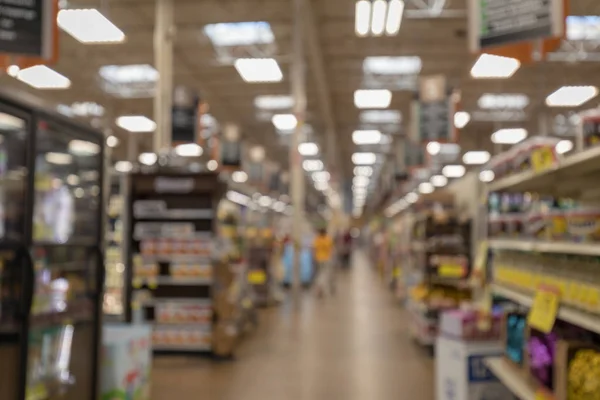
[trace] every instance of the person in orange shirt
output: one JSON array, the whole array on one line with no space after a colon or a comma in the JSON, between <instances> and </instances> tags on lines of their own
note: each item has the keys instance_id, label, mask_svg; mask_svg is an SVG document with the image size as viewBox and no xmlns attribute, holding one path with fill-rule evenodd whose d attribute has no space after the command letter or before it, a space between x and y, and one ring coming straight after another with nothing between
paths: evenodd
<instances>
[{"instance_id":1,"label":"person in orange shirt","mask_svg":"<svg viewBox=\"0 0 600 400\"><path fill-rule=\"evenodd\" d=\"M333 294L335 290L334 281L334 273L333 256L334 246L332 238L327 233L326 229L320 229L318 234L313 243L314 258L317 266L318 274L316 284L317 295L322 296L329 293Z\"/></svg>"}]
</instances>

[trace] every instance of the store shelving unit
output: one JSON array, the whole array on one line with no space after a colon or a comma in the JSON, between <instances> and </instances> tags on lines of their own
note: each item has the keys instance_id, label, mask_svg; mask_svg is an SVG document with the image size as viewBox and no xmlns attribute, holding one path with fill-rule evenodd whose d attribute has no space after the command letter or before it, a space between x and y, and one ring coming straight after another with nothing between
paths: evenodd
<instances>
[{"instance_id":1,"label":"store shelving unit","mask_svg":"<svg viewBox=\"0 0 600 400\"><path fill-rule=\"evenodd\" d=\"M517 369L514 365L502 357L489 357L484 360L485 364L504 385L517 397L522 400L536 400L536 393L538 388L526 379L522 372Z\"/></svg>"},{"instance_id":2,"label":"store shelving unit","mask_svg":"<svg viewBox=\"0 0 600 400\"><path fill-rule=\"evenodd\" d=\"M215 315L212 298L212 290L214 279L214 258L218 256L219 242L217 238L216 210L225 188L219 179L215 173L193 174L160 171L152 173L137 173L130 176L129 199L129 242L127 260L126 320L153 324L153 351L188 352L192 353L209 352L212 348L213 322Z\"/></svg>"},{"instance_id":3,"label":"store shelving unit","mask_svg":"<svg viewBox=\"0 0 600 400\"><path fill-rule=\"evenodd\" d=\"M513 239L493 239L489 241L490 247L495 250L512 250L543 253L568 254L577 255L600 256L600 246L595 243L581 243L554 241L532 241L524 239L519 240Z\"/></svg>"},{"instance_id":4,"label":"store shelving unit","mask_svg":"<svg viewBox=\"0 0 600 400\"><path fill-rule=\"evenodd\" d=\"M594 147L571 155L566 156L558 161L554 166L542 172L528 171L514 174L498 180L490 184L488 188L489 192L500 191L521 192L530 191L545 194L550 194L562 196L571 196L583 193L586 186L584 182L590 182L589 179L594 179L593 175L600 170L600 147Z\"/></svg>"}]
</instances>

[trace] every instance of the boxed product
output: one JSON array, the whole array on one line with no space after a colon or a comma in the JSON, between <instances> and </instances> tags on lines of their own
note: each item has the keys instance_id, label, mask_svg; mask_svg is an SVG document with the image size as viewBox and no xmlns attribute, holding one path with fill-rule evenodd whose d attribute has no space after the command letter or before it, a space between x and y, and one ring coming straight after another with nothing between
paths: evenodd
<instances>
[{"instance_id":1,"label":"boxed product","mask_svg":"<svg viewBox=\"0 0 600 400\"><path fill-rule=\"evenodd\" d=\"M600 209L594 208L588 209L579 209L568 211L566 215L567 227L568 233L571 239L576 242L593 242L600 241Z\"/></svg>"},{"instance_id":2,"label":"boxed product","mask_svg":"<svg viewBox=\"0 0 600 400\"><path fill-rule=\"evenodd\" d=\"M501 337L502 321L502 312L494 312L492 316L492 321L490 329L482 330L478 329L478 313L474 310L453 310L444 312L441 317L439 329L441 333L453 338L459 338L465 340L497 340Z\"/></svg>"}]
</instances>

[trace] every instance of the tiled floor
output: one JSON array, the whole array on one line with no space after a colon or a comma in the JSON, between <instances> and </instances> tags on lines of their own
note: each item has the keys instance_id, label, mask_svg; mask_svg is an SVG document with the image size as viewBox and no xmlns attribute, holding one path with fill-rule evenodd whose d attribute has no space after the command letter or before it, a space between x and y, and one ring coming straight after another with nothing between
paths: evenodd
<instances>
[{"instance_id":1,"label":"tiled floor","mask_svg":"<svg viewBox=\"0 0 600 400\"><path fill-rule=\"evenodd\" d=\"M362 254L357 254L353 270L338 275L338 292L335 297L319 300L307 292L298 308L289 302L261 314L260 328L249 336L238 352L236 361L228 363L217 363L195 358L160 357L155 359L153 379L153 400L433 400L433 362L427 352L412 343L407 331L407 316L384 288L375 273L366 266Z\"/></svg>"}]
</instances>

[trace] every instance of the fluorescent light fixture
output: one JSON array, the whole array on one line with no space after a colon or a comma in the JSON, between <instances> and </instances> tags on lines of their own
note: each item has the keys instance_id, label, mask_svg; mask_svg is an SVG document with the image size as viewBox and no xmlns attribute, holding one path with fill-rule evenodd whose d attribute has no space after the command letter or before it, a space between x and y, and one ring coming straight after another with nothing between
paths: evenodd
<instances>
[{"instance_id":1,"label":"fluorescent light fixture","mask_svg":"<svg viewBox=\"0 0 600 400\"><path fill-rule=\"evenodd\" d=\"M290 109L294 106L294 101L292 97L288 95L264 95L260 96L257 96L254 101L254 104L256 108L264 110L283 110Z\"/></svg>"},{"instance_id":2,"label":"fluorescent light fixture","mask_svg":"<svg viewBox=\"0 0 600 400\"><path fill-rule=\"evenodd\" d=\"M355 176L352 181L354 186L358 188L361 187L365 187L369 185L370 180L368 177L362 176Z\"/></svg>"},{"instance_id":3,"label":"fluorescent light fixture","mask_svg":"<svg viewBox=\"0 0 600 400\"><path fill-rule=\"evenodd\" d=\"M215 160L211 160L207 162L207 169L210 171L214 171L218 169L219 165L217 161Z\"/></svg>"},{"instance_id":4,"label":"fluorescent light fixture","mask_svg":"<svg viewBox=\"0 0 600 400\"><path fill-rule=\"evenodd\" d=\"M115 163L115 170L118 172L126 173L131 171L133 167L132 163L128 161L119 161Z\"/></svg>"},{"instance_id":5,"label":"fluorescent light fixture","mask_svg":"<svg viewBox=\"0 0 600 400\"><path fill-rule=\"evenodd\" d=\"M375 164L377 161L377 157L375 153L367 152L357 152L359 153L354 153L352 156L352 162L356 165L368 165Z\"/></svg>"},{"instance_id":6,"label":"fluorescent light fixture","mask_svg":"<svg viewBox=\"0 0 600 400\"><path fill-rule=\"evenodd\" d=\"M375 0L373 3L373 9L371 17L371 31L374 36L381 36L383 33L385 28L387 9L387 0Z\"/></svg>"},{"instance_id":7,"label":"fluorescent light fixture","mask_svg":"<svg viewBox=\"0 0 600 400\"><path fill-rule=\"evenodd\" d=\"M262 207L270 207L273 201L269 196L261 196L258 201L258 204Z\"/></svg>"},{"instance_id":8,"label":"fluorescent light fixture","mask_svg":"<svg viewBox=\"0 0 600 400\"><path fill-rule=\"evenodd\" d=\"M330 180L330 176L329 172L325 171L324 171L313 172L312 177L313 181L318 182L325 182Z\"/></svg>"},{"instance_id":9,"label":"fluorescent light fixture","mask_svg":"<svg viewBox=\"0 0 600 400\"><path fill-rule=\"evenodd\" d=\"M359 90L355 91L354 96L354 102L356 107L360 109L377 108L386 108L390 106L392 97L392 94L390 90L382 89L377 89L373 90Z\"/></svg>"},{"instance_id":10,"label":"fluorescent light fixture","mask_svg":"<svg viewBox=\"0 0 600 400\"><path fill-rule=\"evenodd\" d=\"M16 78L17 77L19 72L20 72L20 67L17 65L11 65L7 67L6 71L8 75L14 78Z\"/></svg>"},{"instance_id":11,"label":"fluorescent light fixture","mask_svg":"<svg viewBox=\"0 0 600 400\"><path fill-rule=\"evenodd\" d=\"M547 106L552 107L577 107L582 105L598 95L598 88L593 86L563 86L547 97L546 102Z\"/></svg>"},{"instance_id":12,"label":"fluorescent light fixture","mask_svg":"<svg viewBox=\"0 0 600 400\"><path fill-rule=\"evenodd\" d=\"M243 183L247 181L248 179L248 175L243 171L236 171L232 173L232 180L237 183Z\"/></svg>"},{"instance_id":13,"label":"fluorescent light fixture","mask_svg":"<svg viewBox=\"0 0 600 400\"><path fill-rule=\"evenodd\" d=\"M292 131L296 128L297 124L297 120L294 114L277 114L272 117L272 122L275 127L278 131L284 132L288 132Z\"/></svg>"},{"instance_id":14,"label":"fluorescent light fixture","mask_svg":"<svg viewBox=\"0 0 600 400\"><path fill-rule=\"evenodd\" d=\"M448 180L445 176L441 175L434 175L436 176L432 176L430 181L433 186L438 187L443 187L447 185L448 181Z\"/></svg>"},{"instance_id":15,"label":"fluorescent light fixture","mask_svg":"<svg viewBox=\"0 0 600 400\"><path fill-rule=\"evenodd\" d=\"M459 111L454 114L454 124L457 129L463 129L470 121L470 114L467 112L463 111Z\"/></svg>"},{"instance_id":16,"label":"fluorescent light fixture","mask_svg":"<svg viewBox=\"0 0 600 400\"><path fill-rule=\"evenodd\" d=\"M117 147L119 143L119 139L116 136L112 135L110 136L108 136L106 140L106 145L111 148Z\"/></svg>"},{"instance_id":17,"label":"fluorescent light fixture","mask_svg":"<svg viewBox=\"0 0 600 400\"><path fill-rule=\"evenodd\" d=\"M313 172L323 170L324 166L323 162L319 160L304 160L303 163L303 169L308 172Z\"/></svg>"},{"instance_id":18,"label":"fluorescent light fixture","mask_svg":"<svg viewBox=\"0 0 600 400\"><path fill-rule=\"evenodd\" d=\"M558 154L564 154L572 150L574 146L572 141L570 140L561 140L556 144L555 149Z\"/></svg>"},{"instance_id":19,"label":"fluorescent light fixture","mask_svg":"<svg viewBox=\"0 0 600 400\"><path fill-rule=\"evenodd\" d=\"M486 54L481 54L471 70L471 77L478 79L507 78L512 76L520 68L520 64L519 60L512 58Z\"/></svg>"},{"instance_id":20,"label":"fluorescent light fixture","mask_svg":"<svg viewBox=\"0 0 600 400\"><path fill-rule=\"evenodd\" d=\"M153 165L157 162L158 158L157 154L155 153L150 152L146 152L139 155L138 160L141 164L148 165L148 166Z\"/></svg>"},{"instance_id":21,"label":"fluorescent light fixture","mask_svg":"<svg viewBox=\"0 0 600 400\"><path fill-rule=\"evenodd\" d=\"M88 156L95 155L99 154L101 149L99 145L95 143L87 141L81 140L71 140L68 145L69 151L72 154L80 156Z\"/></svg>"},{"instance_id":22,"label":"fluorescent light fixture","mask_svg":"<svg viewBox=\"0 0 600 400\"><path fill-rule=\"evenodd\" d=\"M520 142L526 138L528 134L527 130L522 128L504 128L506 129L501 129L492 134L491 139L493 143L500 144L507 144L512 145Z\"/></svg>"},{"instance_id":23,"label":"fluorescent light fixture","mask_svg":"<svg viewBox=\"0 0 600 400\"><path fill-rule=\"evenodd\" d=\"M272 209L277 212L282 213L284 212L286 208L286 204L284 202L280 201L277 201L272 204Z\"/></svg>"},{"instance_id":24,"label":"fluorescent light fixture","mask_svg":"<svg viewBox=\"0 0 600 400\"><path fill-rule=\"evenodd\" d=\"M367 189L364 185L364 182L366 181L361 181L357 183L363 184L363 186L357 185L359 186L353 186L352 189L353 192L356 198L358 196L363 196L367 194ZM356 177L359 178L364 179L364 177ZM368 185L368 180L366 182Z\"/></svg>"},{"instance_id":25,"label":"fluorescent light fixture","mask_svg":"<svg viewBox=\"0 0 600 400\"><path fill-rule=\"evenodd\" d=\"M184 144L181 144L175 147L175 152L178 156L185 157L198 157L202 156L203 152L202 147L197 144L193 143L188 143Z\"/></svg>"},{"instance_id":26,"label":"fluorescent light fixture","mask_svg":"<svg viewBox=\"0 0 600 400\"><path fill-rule=\"evenodd\" d=\"M427 194L431 193L435 190L434 185L428 182L424 182L420 184L419 184L418 188L419 192L423 194Z\"/></svg>"},{"instance_id":27,"label":"fluorescent light fixture","mask_svg":"<svg viewBox=\"0 0 600 400\"><path fill-rule=\"evenodd\" d=\"M409 203L412 204L417 202L419 198L418 194L414 192L410 192L405 196L405 200Z\"/></svg>"},{"instance_id":28,"label":"fluorescent light fixture","mask_svg":"<svg viewBox=\"0 0 600 400\"><path fill-rule=\"evenodd\" d=\"M487 183L491 182L495 179L495 175L493 171L489 170L484 170L480 172L479 177L480 181Z\"/></svg>"},{"instance_id":29,"label":"fluorescent light fixture","mask_svg":"<svg viewBox=\"0 0 600 400\"><path fill-rule=\"evenodd\" d=\"M517 94L501 93L497 94L493 93L485 93L479 98L478 103L479 108L489 110L522 110L529 105L529 99L527 95L523 94Z\"/></svg>"},{"instance_id":30,"label":"fluorescent light fixture","mask_svg":"<svg viewBox=\"0 0 600 400\"><path fill-rule=\"evenodd\" d=\"M367 124L399 124L401 121L401 114L399 111L391 110L369 110L361 112L360 117L360 122Z\"/></svg>"},{"instance_id":31,"label":"fluorescent light fixture","mask_svg":"<svg viewBox=\"0 0 600 400\"><path fill-rule=\"evenodd\" d=\"M37 89L68 89L71 85L71 81L66 77L44 65L38 65L20 70L17 76L17 79Z\"/></svg>"},{"instance_id":32,"label":"fluorescent light fixture","mask_svg":"<svg viewBox=\"0 0 600 400\"><path fill-rule=\"evenodd\" d=\"M148 64L136 64L132 65L108 65L104 66L99 69L100 83L103 90L108 93L123 98L139 98L152 97L155 92L156 84L159 78L159 73L154 67Z\"/></svg>"},{"instance_id":33,"label":"fluorescent light fixture","mask_svg":"<svg viewBox=\"0 0 600 400\"><path fill-rule=\"evenodd\" d=\"M389 3L387 18L385 30L388 36L394 36L399 33L404 12L405 4L403 0L390 0Z\"/></svg>"},{"instance_id":34,"label":"fluorescent light fixture","mask_svg":"<svg viewBox=\"0 0 600 400\"><path fill-rule=\"evenodd\" d=\"M211 41L214 46L219 47L244 46L274 43L275 37L268 22L260 21L256 22L219 23L204 26L204 32Z\"/></svg>"},{"instance_id":35,"label":"fluorescent light fixture","mask_svg":"<svg viewBox=\"0 0 600 400\"><path fill-rule=\"evenodd\" d=\"M59 11L57 21L59 27L80 42L85 44L100 43L122 43L125 39L125 34L101 13L96 9L64 9Z\"/></svg>"},{"instance_id":36,"label":"fluorescent light fixture","mask_svg":"<svg viewBox=\"0 0 600 400\"><path fill-rule=\"evenodd\" d=\"M280 82L283 78L282 72L276 60L271 58L240 58L235 61L234 66L244 81L249 83L266 82Z\"/></svg>"},{"instance_id":37,"label":"fluorescent light fixture","mask_svg":"<svg viewBox=\"0 0 600 400\"><path fill-rule=\"evenodd\" d=\"M464 154L462 159L464 164L469 165L479 165L487 163L490 159L490 153L486 151L469 151Z\"/></svg>"},{"instance_id":38,"label":"fluorescent light fixture","mask_svg":"<svg viewBox=\"0 0 600 400\"><path fill-rule=\"evenodd\" d=\"M381 143L382 139L382 133L378 130L358 130L353 132L352 139L355 145L364 145L377 144Z\"/></svg>"},{"instance_id":39,"label":"fluorescent light fixture","mask_svg":"<svg viewBox=\"0 0 600 400\"><path fill-rule=\"evenodd\" d=\"M369 177L373 175L373 168L368 166L358 166L354 168L354 172L353 170L355 176L364 176Z\"/></svg>"},{"instance_id":40,"label":"fluorescent light fixture","mask_svg":"<svg viewBox=\"0 0 600 400\"><path fill-rule=\"evenodd\" d=\"M356 2L355 9L355 31L358 36L365 36L369 33L370 29L371 19L371 2L366 0L361 0Z\"/></svg>"},{"instance_id":41,"label":"fluorescent light fixture","mask_svg":"<svg viewBox=\"0 0 600 400\"><path fill-rule=\"evenodd\" d=\"M426 145L426 149L429 154L434 156L440 153L442 148L441 144L438 142L433 141L435 142L430 142Z\"/></svg>"},{"instance_id":42,"label":"fluorescent light fixture","mask_svg":"<svg viewBox=\"0 0 600 400\"><path fill-rule=\"evenodd\" d=\"M371 56L365 58L363 62L363 72L366 74L387 75L391 76L398 75L415 75L421 72L422 65L422 61L420 57L416 56Z\"/></svg>"},{"instance_id":43,"label":"fluorescent light fixture","mask_svg":"<svg viewBox=\"0 0 600 400\"><path fill-rule=\"evenodd\" d=\"M315 181L314 185L316 189L320 191L324 191L328 189L329 187L329 183L326 181Z\"/></svg>"},{"instance_id":44,"label":"fluorescent light fixture","mask_svg":"<svg viewBox=\"0 0 600 400\"><path fill-rule=\"evenodd\" d=\"M305 142L307 143L303 143L299 144L298 149L299 153L303 156L316 156L319 152L318 144L310 142Z\"/></svg>"},{"instance_id":45,"label":"fluorescent light fixture","mask_svg":"<svg viewBox=\"0 0 600 400\"><path fill-rule=\"evenodd\" d=\"M22 119L6 113L0 112L0 129L9 130L19 130L25 128L25 121Z\"/></svg>"},{"instance_id":46,"label":"fluorescent light fixture","mask_svg":"<svg viewBox=\"0 0 600 400\"><path fill-rule=\"evenodd\" d=\"M231 201L235 203L243 206L247 206L250 201L249 197L245 195L235 191L228 191L226 194L226 198Z\"/></svg>"},{"instance_id":47,"label":"fluorescent light fixture","mask_svg":"<svg viewBox=\"0 0 600 400\"><path fill-rule=\"evenodd\" d=\"M466 172L466 168L462 165L448 165L442 168L442 174L448 178L459 178L463 176Z\"/></svg>"},{"instance_id":48,"label":"fluorescent light fixture","mask_svg":"<svg viewBox=\"0 0 600 400\"><path fill-rule=\"evenodd\" d=\"M50 152L45 154L45 160L49 163L57 165L68 165L72 163L73 159L73 158L70 154L64 153L54 152Z\"/></svg>"},{"instance_id":49,"label":"fluorescent light fixture","mask_svg":"<svg viewBox=\"0 0 600 400\"><path fill-rule=\"evenodd\" d=\"M249 153L250 159L254 162L260 163L260 162L264 161L266 154L265 148L262 146L257 145L250 148Z\"/></svg>"},{"instance_id":50,"label":"fluorescent light fixture","mask_svg":"<svg viewBox=\"0 0 600 400\"><path fill-rule=\"evenodd\" d=\"M116 124L123 129L133 133L138 133L151 132L155 131L157 126L154 121L144 116L134 115L130 115L128 116L122 116L117 118Z\"/></svg>"}]
</instances>

